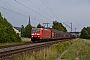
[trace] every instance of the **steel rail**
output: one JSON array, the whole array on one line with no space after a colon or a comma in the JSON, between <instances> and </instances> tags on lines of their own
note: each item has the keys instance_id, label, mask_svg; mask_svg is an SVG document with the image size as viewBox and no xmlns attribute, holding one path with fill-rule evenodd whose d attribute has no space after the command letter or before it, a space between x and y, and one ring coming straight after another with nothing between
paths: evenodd
<instances>
[{"instance_id":1,"label":"steel rail","mask_svg":"<svg viewBox=\"0 0 90 60\"><path fill-rule=\"evenodd\" d=\"M55 41L52 41L40 43L28 44L26 44L22 45L24 44L12 46L6 47L1 47L0 50L0 60L4 60L8 58L10 57L8 56L12 56L14 54L18 54L24 52L38 51L38 50L51 46L53 44L58 43L64 41L68 41L66 40L59 40Z\"/></svg>"}]
</instances>

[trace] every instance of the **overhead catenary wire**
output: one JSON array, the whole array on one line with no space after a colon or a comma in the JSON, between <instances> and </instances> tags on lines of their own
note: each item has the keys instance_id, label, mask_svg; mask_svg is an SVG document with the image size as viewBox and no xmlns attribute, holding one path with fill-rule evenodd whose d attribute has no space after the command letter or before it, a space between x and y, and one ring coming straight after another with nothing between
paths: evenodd
<instances>
[{"instance_id":1,"label":"overhead catenary wire","mask_svg":"<svg viewBox=\"0 0 90 60\"><path fill-rule=\"evenodd\" d=\"M44 5L50 10L50 8L42 1L44 0L41 0Z\"/></svg>"},{"instance_id":2,"label":"overhead catenary wire","mask_svg":"<svg viewBox=\"0 0 90 60\"><path fill-rule=\"evenodd\" d=\"M19 14L26 16L29 16L22 13L18 12L17 12L13 10L0 6L0 8L13 12ZM42 22L43 19L39 20L41 19L38 19L32 18L32 19L37 21L38 20L38 21L43 23L43 20ZM23 10L20 10L14 6L6 2L7 4L11 6L16 8L17 10L21 11ZM37 18L37 17L36 16L36 18Z\"/></svg>"},{"instance_id":3,"label":"overhead catenary wire","mask_svg":"<svg viewBox=\"0 0 90 60\"><path fill-rule=\"evenodd\" d=\"M0 8L10 11L14 13L20 14L26 16L28 16L23 14L22 14L18 12L8 9L4 7L0 6ZM39 21L39 18L38 21L43 23L41 20ZM32 18L32 19L37 21L37 20Z\"/></svg>"},{"instance_id":4,"label":"overhead catenary wire","mask_svg":"<svg viewBox=\"0 0 90 60\"><path fill-rule=\"evenodd\" d=\"M44 4L51 12L54 16L60 20L54 12L46 0L44 1L48 4L46 4L41 0Z\"/></svg>"},{"instance_id":5,"label":"overhead catenary wire","mask_svg":"<svg viewBox=\"0 0 90 60\"><path fill-rule=\"evenodd\" d=\"M46 0L45 0L50 9L54 15L55 16L60 20L52 9Z\"/></svg>"},{"instance_id":6,"label":"overhead catenary wire","mask_svg":"<svg viewBox=\"0 0 90 60\"><path fill-rule=\"evenodd\" d=\"M36 13L42 16L47 19L52 20L48 18L39 13L28 7L21 3L16 0L13 1L15 1L19 4L23 6L32 11L35 13Z\"/></svg>"},{"instance_id":7,"label":"overhead catenary wire","mask_svg":"<svg viewBox=\"0 0 90 60\"><path fill-rule=\"evenodd\" d=\"M8 3L3 0L2 1L8 5L13 6L11 7L15 8L20 11L24 12L24 11ZM25 13L26 13L26 12L25 11Z\"/></svg>"},{"instance_id":8,"label":"overhead catenary wire","mask_svg":"<svg viewBox=\"0 0 90 60\"><path fill-rule=\"evenodd\" d=\"M28 15L27 15L14 11L4 7L0 6L2 8L9 11L19 14L26 16L30 15L27 13ZM17 9L18 10L26 13L25 11L21 10L18 8L2 0L3 2ZM38 21L44 23L40 20L43 20L36 17L31 19L34 19L32 20ZM31 14L31 16L32 16L32 15ZM38 19L35 19L36 18Z\"/></svg>"},{"instance_id":9,"label":"overhead catenary wire","mask_svg":"<svg viewBox=\"0 0 90 60\"><path fill-rule=\"evenodd\" d=\"M33 5L44 13L51 17L50 15L37 6L29 0L28 0L29 2L33 4Z\"/></svg>"},{"instance_id":10,"label":"overhead catenary wire","mask_svg":"<svg viewBox=\"0 0 90 60\"><path fill-rule=\"evenodd\" d=\"M13 12L19 14L26 16L27 16L27 15L14 11L4 7L0 6L0 8Z\"/></svg>"},{"instance_id":11,"label":"overhead catenary wire","mask_svg":"<svg viewBox=\"0 0 90 60\"><path fill-rule=\"evenodd\" d=\"M47 4L50 10L51 10L51 8L47 1L45 0L45 1Z\"/></svg>"},{"instance_id":12,"label":"overhead catenary wire","mask_svg":"<svg viewBox=\"0 0 90 60\"><path fill-rule=\"evenodd\" d=\"M22 11L24 12L23 10L21 10L20 9L2 0L3 2L17 9L17 10ZM36 17L36 19L35 18L34 19L32 18L32 19L43 23L41 20L44 20ZM6 8L8 10L14 12L15 13L21 14L21 13ZM24 13L23 15L25 15ZM4 7L3 7L4 8ZM25 12L26 13L26 12ZM35 16L34 16L35 17Z\"/></svg>"}]
</instances>

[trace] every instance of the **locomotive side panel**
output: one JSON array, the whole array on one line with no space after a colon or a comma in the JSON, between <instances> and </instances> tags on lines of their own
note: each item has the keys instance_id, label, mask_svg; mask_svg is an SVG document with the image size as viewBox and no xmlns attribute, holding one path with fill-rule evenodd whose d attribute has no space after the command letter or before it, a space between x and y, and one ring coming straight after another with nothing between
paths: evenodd
<instances>
[{"instance_id":1,"label":"locomotive side panel","mask_svg":"<svg viewBox=\"0 0 90 60\"><path fill-rule=\"evenodd\" d=\"M51 30L49 29L43 29L42 34L42 39L50 39L51 37Z\"/></svg>"}]
</instances>

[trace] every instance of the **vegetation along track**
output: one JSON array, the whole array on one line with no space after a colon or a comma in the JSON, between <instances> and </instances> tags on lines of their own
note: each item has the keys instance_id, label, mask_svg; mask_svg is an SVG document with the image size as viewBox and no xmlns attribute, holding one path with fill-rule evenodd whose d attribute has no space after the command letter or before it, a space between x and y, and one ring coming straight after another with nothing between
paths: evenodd
<instances>
[{"instance_id":1,"label":"vegetation along track","mask_svg":"<svg viewBox=\"0 0 90 60\"><path fill-rule=\"evenodd\" d=\"M5 59L10 57L8 56L10 56L14 54L18 54L24 52L33 51L37 51L46 47L48 47L53 44L56 43L64 41L67 41L67 38L66 40L62 40L52 41L40 43L26 44L21 44L15 45L5 46L1 46L0 49L0 60L5 60Z\"/></svg>"}]
</instances>

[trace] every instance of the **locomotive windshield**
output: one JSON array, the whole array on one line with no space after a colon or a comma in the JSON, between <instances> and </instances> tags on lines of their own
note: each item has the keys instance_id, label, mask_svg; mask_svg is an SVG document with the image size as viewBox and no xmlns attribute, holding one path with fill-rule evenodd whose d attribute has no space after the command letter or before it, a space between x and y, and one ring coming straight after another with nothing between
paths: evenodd
<instances>
[{"instance_id":1,"label":"locomotive windshield","mask_svg":"<svg viewBox=\"0 0 90 60\"><path fill-rule=\"evenodd\" d=\"M38 29L34 29L36 30L32 30L32 32L40 32L40 30Z\"/></svg>"}]
</instances>

